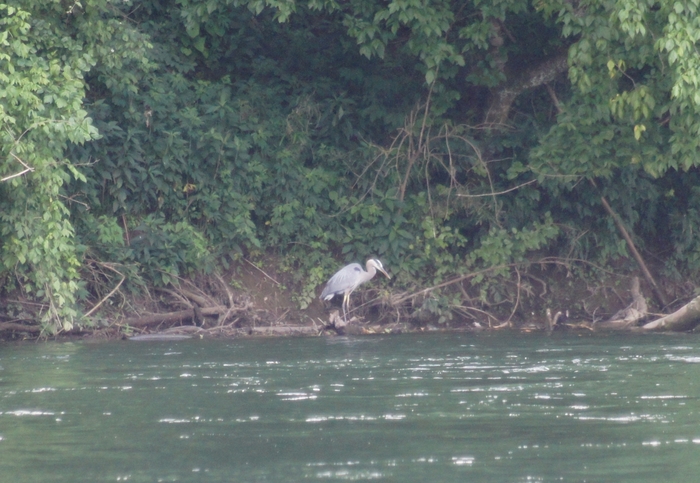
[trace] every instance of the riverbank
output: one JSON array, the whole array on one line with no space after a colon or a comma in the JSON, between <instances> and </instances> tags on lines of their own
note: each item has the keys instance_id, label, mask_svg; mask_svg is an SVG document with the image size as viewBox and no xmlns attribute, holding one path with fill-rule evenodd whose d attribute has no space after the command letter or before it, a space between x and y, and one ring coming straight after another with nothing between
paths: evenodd
<instances>
[{"instance_id":1,"label":"riverbank","mask_svg":"<svg viewBox=\"0 0 700 483\"><path fill-rule=\"evenodd\" d=\"M304 295L304 289L289 271L280 270L273 259L264 264L243 260L223 273L184 278L166 287L144 287L139 291L128 290L121 286L101 297L88 298L85 302L85 316L75 324L72 330L56 334L47 334L39 323L43 306L16 293L0 301L0 338L7 340L25 340L45 337L63 339L114 339L149 334L178 335L209 338L312 336L346 334L381 334L448 330L453 331L513 330L525 331L548 330L598 330L617 312L633 301L632 284L638 273L604 270L589 271L587 277L575 276L573 270L553 265L531 265L527 271L515 270L512 279L504 281L511 296L498 301L484 300L480 284L473 284L466 278L455 286L462 292L448 305L439 306L440 296L431 287L402 292L394 281L375 279L352 294L352 308L347 325L339 314L339 300L334 304L322 303L318 298L322 285L313 293ZM672 283L669 279L661 279L660 284L673 303L664 308L657 306L649 299L651 314L667 313L691 299L694 294L692 286ZM642 295L649 297L650 289L642 283Z\"/></svg>"}]
</instances>

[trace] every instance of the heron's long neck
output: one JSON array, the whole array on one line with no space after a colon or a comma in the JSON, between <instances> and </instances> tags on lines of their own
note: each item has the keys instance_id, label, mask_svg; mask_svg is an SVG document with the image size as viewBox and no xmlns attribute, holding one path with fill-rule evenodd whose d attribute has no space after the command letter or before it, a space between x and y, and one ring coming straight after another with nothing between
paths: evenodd
<instances>
[{"instance_id":1,"label":"heron's long neck","mask_svg":"<svg viewBox=\"0 0 700 483\"><path fill-rule=\"evenodd\" d=\"M376 274L377 270L375 266L373 265L369 265L369 263L366 267L367 271L363 281L368 281L372 279Z\"/></svg>"}]
</instances>

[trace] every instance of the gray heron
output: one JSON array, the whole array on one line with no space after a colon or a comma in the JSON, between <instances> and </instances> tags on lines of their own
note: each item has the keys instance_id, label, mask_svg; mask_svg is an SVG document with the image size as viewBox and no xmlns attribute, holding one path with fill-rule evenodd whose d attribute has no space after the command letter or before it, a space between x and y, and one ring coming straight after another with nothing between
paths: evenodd
<instances>
[{"instance_id":1,"label":"gray heron","mask_svg":"<svg viewBox=\"0 0 700 483\"><path fill-rule=\"evenodd\" d=\"M369 259L366 263L367 272L362 267L359 263L353 263L344 267L337 272L330 278L321 294L320 299L327 301L331 300L335 295L343 294L343 300L342 305L344 318L347 322L346 315L349 308L349 302L350 294L360 285L372 279L376 274L377 270L383 273L387 278L391 278L389 274L385 271L381 262L377 259Z\"/></svg>"}]
</instances>

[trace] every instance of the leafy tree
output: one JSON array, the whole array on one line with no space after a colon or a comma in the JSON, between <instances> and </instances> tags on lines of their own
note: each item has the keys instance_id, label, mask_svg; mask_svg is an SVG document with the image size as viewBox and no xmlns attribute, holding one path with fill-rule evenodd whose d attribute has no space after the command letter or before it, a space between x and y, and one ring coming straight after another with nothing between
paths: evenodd
<instances>
[{"instance_id":1,"label":"leafy tree","mask_svg":"<svg viewBox=\"0 0 700 483\"><path fill-rule=\"evenodd\" d=\"M167 284L179 275L212 266L211 260L265 252L283 254L285 268L308 278L299 301L304 306L336 257L355 259L381 255L398 273L398 283L427 285L485 267L523 265L532 251L544 249L605 261L627 254L612 221L600 207L603 196L634 230L638 244L651 248L673 242L669 271L680 258L700 267L700 246L693 235L700 222L700 196L696 188L700 98L697 47L700 29L695 1L660 2L650 0L458 1L202 0L123 2L96 0L72 4L24 0L0 4L0 121L3 125L0 196L0 277L47 300L46 318L54 329L70 326L77 297L97 296L96 287L80 285L80 269L96 260L125 264L154 284ZM426 300L426 309L435 312L459 302L460 294ZM481 298L509 297L502 285L482 280ZM507 280L510 273L506 267L498 273Z\"/></svg>"},{"instance_id":2,"label":"leafy tree","mask_svg":"<svg viewBox=\"0 0 700 483\"><path fill-rule=\"evenodd\" d=\"M50 331L71 327L77 313L74 306L78 292L80 257L62 188L72 175L76 180L87 181L74 163L64 157L68 144L81 144L99 137L83 105L86 89L85 75L98 62L109 56L114 67L119 68L115 56L133 57L134 51L126 31L115 18L104 20L103 15L111 12L107 1L87 2L83 10L77 3L68 9L59 2L24 1L0 4L0 122L2 126L0 153L0 174L4 180L0 187L0 275L6 274L8 283L20 285L27 293L34 294L45 301L44 321ZM118 31L119 41L112 41Z\"/></svg>"}]
</instances>

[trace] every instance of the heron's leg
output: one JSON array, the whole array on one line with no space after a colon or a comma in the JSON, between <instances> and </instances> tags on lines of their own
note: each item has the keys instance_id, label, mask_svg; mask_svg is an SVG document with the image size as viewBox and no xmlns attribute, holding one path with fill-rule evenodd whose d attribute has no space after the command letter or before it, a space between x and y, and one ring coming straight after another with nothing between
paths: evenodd
<instances>
[{"instance_id":1,"label":"heron's leg","mask_svg":"<svg viewBox=\"0 0 700 483\"><path fill-rule=\"evenodd\" d=\"M349 302L349 293L345 293L344 296L342 305L345 323L347 323L347 313Z\"/></svg>"}]
</instances>

